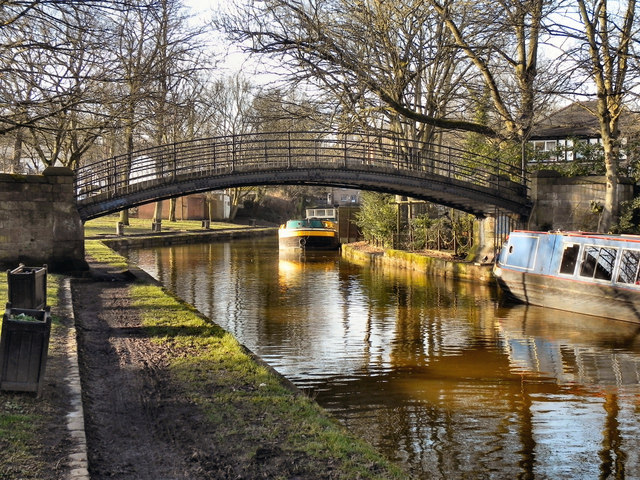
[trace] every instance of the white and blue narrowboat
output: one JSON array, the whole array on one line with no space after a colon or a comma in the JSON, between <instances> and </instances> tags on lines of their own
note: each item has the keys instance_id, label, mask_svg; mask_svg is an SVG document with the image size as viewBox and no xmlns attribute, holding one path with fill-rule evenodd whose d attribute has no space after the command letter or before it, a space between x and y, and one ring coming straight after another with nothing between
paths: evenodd
<instances>
[{"instance_id":1,"label":"white and blue narrowboat","mask_svg":"<svg viewBox=\"0 0 640 480\"><path fill-rule=\"evenodd\" d=\"M640 236L571 232L540 232L517 230L510 233L494 266L494 274L501 288L511 297L524 303L626 321L640 324Z\"/></svg>"}]
</instances>

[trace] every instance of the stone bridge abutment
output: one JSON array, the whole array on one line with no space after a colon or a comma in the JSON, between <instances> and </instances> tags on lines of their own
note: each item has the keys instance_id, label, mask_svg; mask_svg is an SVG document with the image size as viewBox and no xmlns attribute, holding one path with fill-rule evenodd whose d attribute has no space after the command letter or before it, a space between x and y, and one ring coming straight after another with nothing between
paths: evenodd
<instances>
[{"instance_id":1,"label":"stone bridge abutment","mask_svg":"<svg viewBox=\"0 0 640 480\"><path fill-rule=\"evenodd\" d=\"M5 268L14 268L20 263L31 266L47 264L50 271L57 272L71 272L85 270L87 266L84 255L84 227L77 209L74 187L74 174L70 169L61 167L49 167L40 175L28 175L0 174L0 264Z\"/></svg>"}]
</instances>

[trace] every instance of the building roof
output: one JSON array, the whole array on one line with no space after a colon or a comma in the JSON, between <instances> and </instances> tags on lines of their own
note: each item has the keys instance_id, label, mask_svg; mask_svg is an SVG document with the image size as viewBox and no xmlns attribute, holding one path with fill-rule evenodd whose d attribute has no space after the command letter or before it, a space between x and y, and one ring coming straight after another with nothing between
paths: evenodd
<instances>
[{"instance_id":1,"label":"building roof","mask_svg":"<svg viewBox=\"0 0 640 480\"><path fill-rule=\"evenodd\" d=\"M600 136L598 119L596 115L596 101L590 101L588 102L576 102L565 107L551 114L539 122L534 126L531 138L532 140L541 139L551 139L575 137L582 138L597 138Z\"/></svg>"}]
</instances>

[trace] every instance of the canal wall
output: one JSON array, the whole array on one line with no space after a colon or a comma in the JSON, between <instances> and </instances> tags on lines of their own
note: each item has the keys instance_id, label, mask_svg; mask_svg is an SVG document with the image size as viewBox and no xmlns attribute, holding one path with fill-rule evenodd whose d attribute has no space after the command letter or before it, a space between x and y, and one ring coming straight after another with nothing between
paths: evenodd
<instances>
[{"instance_id":1,"label":"canal wall","mask_svg":"<svg viewBox=\"0 0 640 480\"><path fill-rule=\"evenodd\" d=\"M373 267L397 268L411 270L430 275L457 280L465 280L490 285L496 284L492 271L493 264L482 264L473 262L459 261L417 253L408 252L399 250L387 249L381 251L368 248L364 242L342 245L342 257L357 264Z\"/></svg>"},{"instance_id":2,"label":"canal wall","mask_svg":"<svg viewBox=\"0 0 640 480\"><path fill-rule=\"evenodd\" d=\"M124 236L105 238L99 238L103 243L115 251L128 248L146 248L185 244L190 244L214 241L223 241L233 239L246 238L258 236L262 237L277 234L278 227L244 227L242 228L234 228L205 231L170 233L162 233L154 235L128 236Z\"/></svg>"},{"instance_id":3,"label":"canal wall","mask_svg":"<svg viewBox=\"0 0 640 480\"><path fill-rule=\"evenodd\" d=\"M84 256L84 227L75 204L73 171L62 167L49 167L40 175L0 174L0 265L4 268L16 268L20 262L34 267L46 264L51 272L73 272L88 269Z\"/></svg>"},{"instance_id":4,"label":"canal wall","mask_svg":"<svg viewBox=\"0 0 640 480\"><path fill-rule=\"evenodd\" d=\"M533 203L533 208L529 219L527 228L533 230L597 231L600 217L600 208L605 202L606 178L602 176L562 177L557 171L543 170L531 173L531 196ZM634 180L630 178L622 178L618 187L619 202L632 200L634 196Z\"/></svg>"}]
</instances>

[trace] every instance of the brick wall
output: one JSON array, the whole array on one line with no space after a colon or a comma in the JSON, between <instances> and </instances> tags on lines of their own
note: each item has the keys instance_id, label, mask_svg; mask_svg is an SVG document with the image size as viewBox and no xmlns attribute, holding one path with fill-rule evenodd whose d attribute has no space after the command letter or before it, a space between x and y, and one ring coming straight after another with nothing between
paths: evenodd
<instances>
[{"instance_id":1,"label":"brick wall","mask_svg":"<svg viewBox=\"0 0 640 480\"><path fill-rule=\"evenodd\" d=\"M48 265L51 272L66 272L83 270L87 267L84 257L84 227L75 206L73 174L70 169L59 167L48 167L42 175L24 175L0 174L0 264L4 268L14 268L20 263L30 266Z\"/></svg>"}]
</instances>

